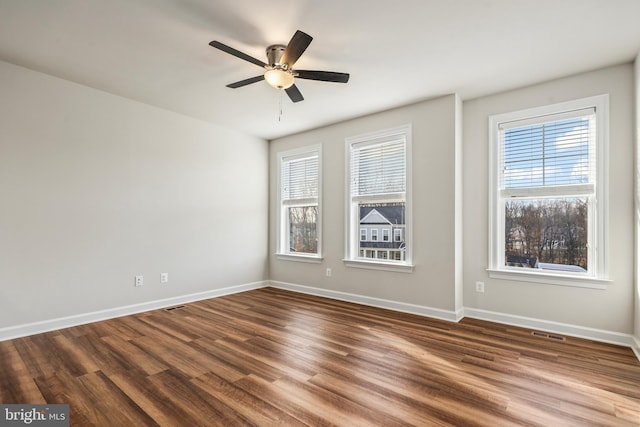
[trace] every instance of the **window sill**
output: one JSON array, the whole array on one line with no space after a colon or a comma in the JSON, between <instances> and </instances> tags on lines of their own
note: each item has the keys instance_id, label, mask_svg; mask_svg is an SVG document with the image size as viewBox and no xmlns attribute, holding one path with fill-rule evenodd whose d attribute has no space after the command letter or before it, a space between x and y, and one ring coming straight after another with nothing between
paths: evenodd
<instances>
[{"instance_id":1,"label":"window sill","mask_svg":"<svg viewBox=\"0 0 640 427\"><path fill-rule=\"evenodd\" d=\"M370 261L360 260L344 259L343 261L346 267L350 267L357 268L378 270L387 271L408 273L412 273L415 265L408 264L404 264L388 262Z\"/></svg>"},{"instance_id":2,"label":"window sill","mask_svg":"<svg viewBox=\"0 0 640 427\"><path fill-rule=\"evenodd\" d=\"M314 263L319 264L323 261L322 257L317 255L289 254L276 253L276 258L280 260L292 261L310 263Z\"/></svg>"},{"instance_id":3,"label":"window sill","mask_svg":"<svg viewBox=\"0 0 640 427\"><path fill-rule=\"evenodd\" d=\"M551 274L547 273L509 270L491 269L487 269L491 278L537 283L565 286L567 286L596 289L606 289L611 280L591 277L587 276Z\"/></svg>"}]
</instances>

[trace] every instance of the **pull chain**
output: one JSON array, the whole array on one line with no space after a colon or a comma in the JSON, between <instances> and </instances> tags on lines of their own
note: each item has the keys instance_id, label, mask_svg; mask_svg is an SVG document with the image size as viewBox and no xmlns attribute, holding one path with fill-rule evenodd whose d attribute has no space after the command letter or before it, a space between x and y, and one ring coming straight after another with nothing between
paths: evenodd
<instances>
[{"instance_id":1,"label":"pull chain","mask_svg":"<svg viewBox=\"0 0 640 427\"><path fill-rule=\"evenodd\" d=\"M282 121L283 109L283 104L282 99L283 101L283 95L284 91L282 90L280 90L280 94L278 108L278 121L280 122Z\"/></svg>"}]
</instances>

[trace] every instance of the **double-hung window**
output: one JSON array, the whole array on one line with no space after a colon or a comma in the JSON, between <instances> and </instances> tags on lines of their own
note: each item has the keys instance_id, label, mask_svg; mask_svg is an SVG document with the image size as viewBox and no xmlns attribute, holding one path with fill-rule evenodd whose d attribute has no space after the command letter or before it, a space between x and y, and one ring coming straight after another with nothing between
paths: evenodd
<instances>
[{"instance_id":1,"label":"double-hung window","mask_svg":"<svg viewBox=\"0 0 640 427\"><path fill-rule=\"evenodd\" d=\"M411 232L411 125L400 127L365 135L347 138L346 142L347 172L347 207L346 266L386 269L398 271L412 271ZM361 239L368 235L370 239ZM380 236L378 230L383 230ZM388 237L394 235L393 240Z\"/></svg>"},{"instance_id":2,"label":"double-hung window","mask_svg":"<svg viewBox=\"0 0 640 427\"><path fill-rule=\"evenodd\" d=\"M489 271L492 277L580 286L603 287L607 276L606 243L607 130L608 100L606 95L490 117L491 166L490 259Z\"/></svg>"},{"instance_id":3,"label":"double-hung window","mask_svg":"<svg viewBox=\"0 0 640 427\"><path fill-rule=\"evenodd\" d=\"M319 259L321 255L321 238L320 205L321 181L320 177L321 165L321 146L313 146L279 153L279 189L278 254L293 259L309 260L315 258Z\"/></svg>"}]
</instances>

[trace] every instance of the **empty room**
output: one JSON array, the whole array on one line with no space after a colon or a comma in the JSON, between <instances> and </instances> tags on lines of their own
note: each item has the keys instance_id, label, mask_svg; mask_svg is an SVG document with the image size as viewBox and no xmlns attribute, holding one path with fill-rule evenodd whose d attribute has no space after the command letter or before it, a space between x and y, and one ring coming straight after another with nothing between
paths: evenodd
<instances>
[{"instance_id":1,"label":"empty room","mask_svg":"<svg viewBox=\"0 0 640 427\"><path fill-rule=\"evenodd\" d=\"M280 0L0 0L0 425L63 426L640 426L640 2L633 0L408 0L399 2Z\"/></svg>"}]
</instances>

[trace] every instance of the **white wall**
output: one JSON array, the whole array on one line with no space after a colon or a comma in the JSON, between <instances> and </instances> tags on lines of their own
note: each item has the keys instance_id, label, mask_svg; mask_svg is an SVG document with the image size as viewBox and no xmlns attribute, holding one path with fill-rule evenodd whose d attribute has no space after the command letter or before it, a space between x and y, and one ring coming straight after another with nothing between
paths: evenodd
<instances>
[{"instance_id":1,"label":"white wall","mask_svg":"<svg viewBox=\"0 0 640 427\"><path fill-rule=\"evenodd\" d=\"M267 214L268 142L200 121L5 63L0 64L0 328L25 324L265 280L268 276L267 253ZM134 275L144 275L145 286L133 287ZM159 284L160 272L169 272L169 284Z\"/></svg>"},{"instance_id":2,"label":"white wall","mask_svg":"<svg viewBox=\"0 0 640 427\"><path fill-rule=\"evenodd\" d=\"M455 179L455 209L454 207L455 218L455 311L460 314L464 308L463 292L464 292L464 262L463 252L464 236L463 232L464 214L463 184L464 180L463 147L463 101L456 95L455 114L455 124L456 128L455 139L454 167Z\"/></svg>"},{"instance_id":3,"label":"white wall","mask_svg":"<svg viewBox=\"0 0 640 427\"><path fill-rule=\"evenodd\" d=\"M270 148L271 203L270 210L270 277L272 281L313 287L336 292L342 292L433 308L454 312L456 308L456 280L462 281L456 262L456 223L456 205L461 201L456 199L456 112L458 101L455 95L439 98L272 141ZM411 123L413 132L413 226L414 247L413 256L415 267L414 273L403 273L369 270L344 266L343 261L345 254L345 138ZM275 226L277 216L277 152L314 144L322 144L323 166L323 198L322 203L324 260L320 265L278 259L273 255L276 249ZM332 276L327 278L324 271L328 267L332 268Z\"/></svg>"},{"instance_id":4,"label":"white wall","mask_svg":"<svg viewBox=\"0 0 640 427\"><path fill-rule=\"evenodd\" d=\"M635 74L634 76L635 112L635 209L636 242L635 249L635 263L636 268L635 275L635 290L634 294L635 310L634 322L635 340L635 348L640 359L640 52L635 59L634 68Z\"/></svg>"},{"instance_id":5,"label":"white wall","mask_svg":"<svg viewBox=\"0 0 640 427\"><path fill-rule=\"evenodd\" d=\"M524 325L536 325L585 336L625 343L634 330L634 199L633 66L625 64L463 102L461 108L457 96L452 95L310 131L272 141L270 149L270 217L270 279L281 286L292 284L312 287L311 292L371 303L411 310L413 305L454 313L482 314ZM488 256L488 119L490 115L560 102L605 93L610 95L610 180L609 199L610 283L605 290L490 279L486 271ZM412 122L414 135L414 256L416 267L413 273L382 272L345 267L342 262L344 254L345 190L345 138L351 136L400 125ZM323 229L324 261L318 265L277 259L275 241L277 152L314 144L323 144ZM486 293L475 293L475 281L485 281ZM327 266L333 269L332 277L324 276ZM428 310L412 310L428 314Z\"/></svg>"},{"instance_id":6,"label":"white wall","mask_svg":"<svg viewBox=\"0 0 640 427\"><path fill-rule=\"evenodd\" d=\"M633 333L634 234L633 199L634 173L633 108L633 69L631 64L625 64L464 102L464 282L464 307L520 316L626 334ZM488 227L488 119L490 115L560 102L605 93L610 94L610 143L609 224L610 284L606 290L516 282L489 278L487 273ZM474 292L474 284L478 279L485 282L487 291L483 294Z\"/></svg>"}]
</instances>

